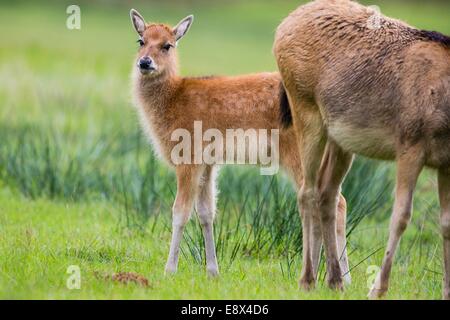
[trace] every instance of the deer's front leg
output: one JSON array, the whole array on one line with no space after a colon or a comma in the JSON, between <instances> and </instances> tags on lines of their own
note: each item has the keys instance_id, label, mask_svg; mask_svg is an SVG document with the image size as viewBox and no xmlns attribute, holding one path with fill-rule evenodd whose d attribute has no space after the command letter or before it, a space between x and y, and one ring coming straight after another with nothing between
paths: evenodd
<instances>
[{"instance_id":1,"label":"deer's front leg","mask_svg":"<svg viewBox=\"0 0 450 320\"><path fill-rule=\"evenodd\" d=\"M351 277L349 264L349 260L347 252L346 228L347 210L347 204L345 199L341 193L339 200L336 219L337 225L336 227L337 231L337 243L340 263L344 281L347 285L351 284Z\"/></svg>"},{"instance_id":2,"label":"deer's front leg","mask_svg":"<svg viewBox=\"0 0 450 320\"><path fill-rule=\"evenodd\" d=\"M441 226L443 238L444 264L444 270L443 293L443 299L450 300L450 169L445 170L439 170L439 191L441 210Z\"/></svg>"},{"instance_id":3,"label":"deer's front leg","mask_svg":"<svg viewBox=\"0 0 450 320\"><path fill-rule=\"evenodd\" d=\"M166 273L171 274L175 273L177 270L179 254L180 244L183 234L184 228L190 217L193 210L193 205L198 189L199 179L204 169L203 167L190 165L180 166L176 167L177 183L177 193L173 208L172 233L172 237L169 255L165 270Z\"/></svg>"},{"instance_id":4,"label":"deer's front leg","mask_svg":"<svg viewBox=\"0 0 450 320\"><path fill-rule=\"evenodd\" d=\"M206 266L208 274L213 277L218 276L219 272L216 254L213 226L216 208L216 198L215 175L213 167L207 167L203 175L196 205L197 212L199 217L200 223L202 227L205 244L206 258Z\"/></svg>"}]
</instances>

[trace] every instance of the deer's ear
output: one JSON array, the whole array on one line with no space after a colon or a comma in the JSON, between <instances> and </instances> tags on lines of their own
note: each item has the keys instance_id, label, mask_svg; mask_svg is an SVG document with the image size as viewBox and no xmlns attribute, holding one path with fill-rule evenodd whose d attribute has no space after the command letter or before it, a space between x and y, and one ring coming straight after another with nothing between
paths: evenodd
<instances>
[{"instance_id":1,"label":"deer's ear","mask_svg":"<svg viewBox=\"0 0 450 320\"><path fill-rule=\"evenodd\" d=\"M141 14L137 11L135 9L131 9L130 13L130 17L133 25L137 33L141 36L142 36L145 30L146 26L145 21Z\"/></svg>"},{"instance_id":2,"label":"deer's ear","mask_svg":"<svg viewBox=\"0 0 450 320\"><path fill-rule=\"evenodd\" d=\"M173 33L174 31L175 37L177 42L187 33L194 19L194 15L190 15L179 22L177 26L173 28Z\"/></svg>"}]
</instances>

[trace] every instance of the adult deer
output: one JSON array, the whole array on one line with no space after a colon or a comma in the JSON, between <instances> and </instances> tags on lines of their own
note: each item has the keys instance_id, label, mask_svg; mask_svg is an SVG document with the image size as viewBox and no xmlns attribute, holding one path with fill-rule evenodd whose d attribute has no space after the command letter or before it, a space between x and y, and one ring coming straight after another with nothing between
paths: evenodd
<instances>
[{"instance_id":1,"label":"adult deer","mask_svg":"<svg viewBox=\"0 0 450 320\"><path fill-rule=\"evenodd\" d=\"M443 297L450 299L450 38L436 32L418 30L400 21L385 17L371 9L349 0L318 0L299 7L282 22L276 33L274 51L292 109L294 123L299 143L301 161L303 165L304 181L299 197L305 220L320 216L323 228L323 236L327 262L328 285L334 288L343 288L336 243L335 209L341 184L352 163L354 153L377 159L395 160L397 164L396 194L387 247L380 274L369 294L370 298L377 298L386 293L395 251L411 217L413 193L419 174L424 166L437 169L440 201L442 210L441 223L444 246L445 276L443 286ZM311 287L315 280L310 253L305 251L301 286Z\"/></svg>"},{"instance_id":2,"label":"adult deer","mask_svg":"<svg viewBox=\"0 0 450 320\"><path fill-rule=\"evenodd\" d=\"M210 275L216 276L219 272L216 256L213 230L216 202L216 191L215 182L217 167L222 163L197 163L193 162L175 163L172 157L172 152L179 141L172 139L172 133L181 128L194 137L195 122L201 122L204 130L210 129L225 135L228 129L279 129L279 149L270 152L279 152L281 165L297 186L301 184L303 177L295 135L292 126L286 129L282 124L290 119L290 111L279 73L264 73L235 77L182 78L178 73L177 44L186 35L193 21L193 16L186 17L175 28L162 24L147 24L142 16L133 9L130 13L133 25L139 37L139 48L133 67L133 94L143 127L151 140L159 156L175 169L177 178L177 193L173 208L173 230L169 256L166 266L166 272L173 273L177 271L180 244L184 228L195 206L203 231L205 243L207 271ZM348 281L350 280L345 239L346 209L345 199L341 196L338 217L339 250L342 255L341 263ZM322 241L319 221L308 221L303 223L304 232L314 238L313 256L314 274L317 269ZM194 159L195 155L190 153L183 155L189 159ZM267 140L268 148L272 146Z\"/></svg>"}]
</instances>

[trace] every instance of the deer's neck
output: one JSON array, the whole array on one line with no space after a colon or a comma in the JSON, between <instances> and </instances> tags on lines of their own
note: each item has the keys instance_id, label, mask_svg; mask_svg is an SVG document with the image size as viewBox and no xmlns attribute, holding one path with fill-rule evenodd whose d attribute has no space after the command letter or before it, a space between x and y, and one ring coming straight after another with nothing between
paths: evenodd
<instances>
[{"instance_id":1,"label":"deer's neck","mask_svg":"<svg viewBox=\"0 0 450 320\"><path fill-rule=\"evenodd\" d=\"M155 149L156 153L165 158L168 156L165 149L167 136L167 128L170 124L170 111L173 104L175 95L181 81L178 76L172 75L161 75L157 77L143 77L138 70L133 73L133 98L138 109L139 115L145 131L151 140Z\"/></svg>"},{"instance_id":2,"label":"deer's neck","mask_svg":"<svg viewBox=\"0 0 450 320\"><path fill-rule=\"evenodd\" d=\"M174 73L170 73L159 75L154 77L142 76L138 71L134 75L134 94L137 99L138 104L148 116L162 116L167 110L179 85L180 81L179 77Z\"/></svg>"}]
</instances>

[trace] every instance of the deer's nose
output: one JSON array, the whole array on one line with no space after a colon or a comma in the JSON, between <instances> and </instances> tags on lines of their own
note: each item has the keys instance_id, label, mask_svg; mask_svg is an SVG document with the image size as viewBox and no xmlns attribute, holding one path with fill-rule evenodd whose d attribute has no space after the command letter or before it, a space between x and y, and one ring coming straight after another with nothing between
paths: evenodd
<instances>
[{"instance_id":1,"label":"deer's nose","mask_svg":"<svg viewBox=\"0 0 450 320\"><path fill-rule=\"evenodd\" d=\"M150 70L154 69L153 64L153 60L149 57L147 56L140 59L138 65L140 69L145 70Z\"/></svg>"}]
</instances>

